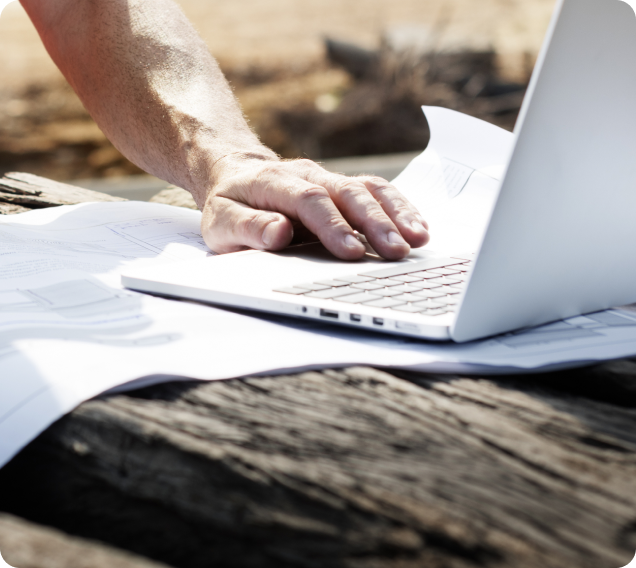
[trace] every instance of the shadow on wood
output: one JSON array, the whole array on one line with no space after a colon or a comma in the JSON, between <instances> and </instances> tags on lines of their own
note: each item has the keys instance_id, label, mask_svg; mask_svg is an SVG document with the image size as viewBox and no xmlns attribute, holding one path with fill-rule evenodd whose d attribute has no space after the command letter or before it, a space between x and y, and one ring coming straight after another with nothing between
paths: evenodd
<instances>
[{"instance_id":1,"label":"shadow on wood","mask_svg":"<svg viewBox=\"0 0 636 568\"><path fill-rule=\"evenodd\" d=\"M53 529L41 527L9 515L0 514L0 550L5 561L13 567L22 568L167 568L165 564L158 564L122 551L118 551L98 543L71 537Z\"/></svg>"}]
</instances>

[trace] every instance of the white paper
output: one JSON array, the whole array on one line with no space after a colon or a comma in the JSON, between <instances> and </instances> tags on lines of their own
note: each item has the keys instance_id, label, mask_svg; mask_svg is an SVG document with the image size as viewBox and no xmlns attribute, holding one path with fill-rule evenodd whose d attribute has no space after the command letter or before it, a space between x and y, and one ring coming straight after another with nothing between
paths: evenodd
<instances>
[{"instance_id":1,"label":"white paper","mask_svg":"<svg viewBox=\"0 0 636 568\"><path fill-rule=\"evenodd\" d=\"M432 134L427 150L419 156L392 182L419 210L429 225L431 238L428 248L444 254L477 251L496 199L500 180L512 148L514 138L513 134L493 125L454 111L437 107L423 107Z\"/></svg>"},{"instance_id":2,"label":"white paper","mask_svg":"<svg viewBox=\"0 0 636 568\"><path fill-rule=\"evenodd\" d=\"M21 215L0 218L0 465L45 427L84 400L131 381L157 382L157 376L176 375L206 379L228 378L272 370L307 366L307 352L292 348L299 332L290 328L209 307L155 298L120 289L120 270L133 265L168 262L210 254L199 235L200 213L163 205L129 202L89 204L36 211ZM332 352L330 338L316 338L316 352ZM344 353L333 357L336 366L348 360Z\"/></svg>"},{"instance_id":3,"label":"white paper","mask_svg":"<svg viewBox=\"0 0 636 568\"><path fill-rule=\"evenodd\" d=\"M571 366L595 361L636 355L636 308L607 311L468 344L436 343L353 330L314 322L268 316L252 317L201 305L146 296L122 289L119 283L122 269L152 263L168 263L209 254L199 234L200 213L158 204L123 202L85 204L41 210L0 218L0 466L49 425L83 401L107 391L131 388L179 378L214 380L257 374L362 364L374 366L442 372L502 373ZM450 115L438 109L428 116L433 132L433 145L398 178L400 188L422 208L427 207L437 221L454 224L457 234L452 237L468 251L479 241L498 187L493 172L502 169L511 141L508 134L466 117ZM453 137L462 134L481 143L478 155L469 156L470 140L462 141L463 154L441 154L441 148L453 149Z\"/></svg>"}]
</instances>

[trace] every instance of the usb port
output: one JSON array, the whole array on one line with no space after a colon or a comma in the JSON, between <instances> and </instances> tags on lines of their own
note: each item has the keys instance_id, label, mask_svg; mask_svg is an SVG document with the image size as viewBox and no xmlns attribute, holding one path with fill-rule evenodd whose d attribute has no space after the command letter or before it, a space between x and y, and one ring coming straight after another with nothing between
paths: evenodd
<instances>
[{"instance_id":1,"label":"usb port","mask_svg":"<svg viewBox=\"0 0 636 568\"><path fill-rule=\"evenodd\" d=\"M384 321L383 318L373 318L373 324L380 326L382 326L384 325Z\"/></svg>"},{"instance_id":2,"label":"usb port","mask_svg":"<svg viewBox=\"0 0 636 568\"><path fill-rule=\"evenodd\" d=\"M361 315L354 314L350 314L350 320L353 322L361 322Z\"/></svg>"},{"instance_id":3,"label":"usb port","mask_svg":"<svg viewBox=\"0 0 636 568\"><path fill-rule=\"evenodd\" d=\"M329 318L333 319L337 319L340 317L339 316L338 312L329 310L321 309L320 312L321 317Z\"/></svg>"}]
</instances>

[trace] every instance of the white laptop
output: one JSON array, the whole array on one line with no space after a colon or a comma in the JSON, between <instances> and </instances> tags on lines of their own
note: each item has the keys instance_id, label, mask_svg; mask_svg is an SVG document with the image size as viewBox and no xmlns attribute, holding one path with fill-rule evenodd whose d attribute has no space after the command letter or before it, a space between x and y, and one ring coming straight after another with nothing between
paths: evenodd
<instances>
[{"instance_id":1,"label":"white laptop","mask_svg":"<svg viewBox=\"0 0 636 568\"><path fill-rule=\"evenodd\" d=\"M370 254L356 263L335 260L320 244L296 246L279 253L249 251L135 270L121 276L124 286L135 290L215 304L300 317L412 337L463 342L636 301L636 17L631 7L620 0L559 0L517 124L514 147L479 251L459 251L441 256L422 248L401 262L385 262Z\"/></svg>"}]
</instances>

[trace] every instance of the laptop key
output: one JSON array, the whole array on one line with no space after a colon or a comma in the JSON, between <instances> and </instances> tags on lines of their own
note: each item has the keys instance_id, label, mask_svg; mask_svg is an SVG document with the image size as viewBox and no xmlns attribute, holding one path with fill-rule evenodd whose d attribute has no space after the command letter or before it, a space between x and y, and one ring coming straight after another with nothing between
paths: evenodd
<instances>
[{"instance_id":1,"label":"laptop key","mask_svg":"<svg viewBox=\"0 0 636 568\"><path fill-rule=\"evenodd\" d=\"M383 284L379 284L374 281L369 281L371 282L365 282L357 284L352 284L351 287L358 290L368 290L370 291L384 288Z\"/></svg>"},{"instance_id":2,"label":"laptop key","mask_svg":"<svg viewBox=\"0 0 636 568\"><path fill-rule=\"evenodd\" d=\"M305 289L296 288L292 287L289 287L285 288L281 288L275 289L272 291L276 292L294 295L299 295L306 294L308 291Z\"/></svg>"},{"instance_id":3,"label":"laptop key","mask_svg":"<svg viewBox=\"0 0 636 568\"><path fill-rule=\"evenodd\" d=\"M405 275L401 275L392 277L393 280L395 280L406 283L418 282L422 280L422 278L415 276L407 274Z\"/></svg>"},{"instance_id":4,"label":"laptop key","mask_svg":"<svg viewBox=\"0 0 636 568\"><path fill-rule=\"evenodd\" d=\"M440 276L440 275L433 272L425 271L420 271L413 273L409 274L409 276L413 276L418 278L423 281L427 279L436 278Z\"/></svg>"},{"instance_id":5,"label":"laptop key","mask_svg":"<svg viewBox=\"0 0 636 568\"><path fill-rule=\"evenodd\" d=\"M378 279L374 280L374 282L383 286L389 287L390 286L398 286L403 284L405 283L401 281L396 279L382 278L383 279Z\"/></svg>"},{"instance_id":6,"label":"laptop key","mask_svg":"<svg viewBox=\"0 0 636 568\"><path fill-rule=\"evenodd\" d=\"M329 287L340 287L347 286L347 283L342 281L330 280L321 280L323 281L319 281L315 282L315 284L322 285Z\"/></svg>"},{"instance_id":7,"label":"laptop key","mask_svg":"<svg viewBox=\"0 0 636 568\"><path fill-rule=\"evenodd\" d=\"M324 299L333 299L337 297L353 294L360 291L347 287L343 288L331 288L326 290L310 292L306 294L308 297Z\"/></svg>"},{"instance_id":8,"label":"laptop key","mask_svg":"<svg viewBox=\"0 0 636 568\"><path fill-rule=\"evenodd\" d=\"M387 278L393 276L408 274L419 271L428 270L434 268L439 268L465 262L465 259L441 258L435 258L417 262L404 262L390 268L367 271L359 274L362 276L366 276L380 278Z\"/></svg>"},{"instance_id":9,"label":"laptop key","mask_svg":"<svg viewBox=\"0 0 636 568\"><path fill-rule=\"evenodd\" d=\"M361 304L375 300L381 299L380 297L372 294L362 292L364 293L358 293L332 298L336 301L345 303L356 304Z\"/></svg>"},{"instance_id":10,"label":"laptop key","mask_svg":"<svg viewBox=\"0 0 636 568\"><path fill-rule=\"evenodd\" d=\"M444 297L446 294L442 291L438 291L437 289L429 290L426 289L412 293L414 295L421 298L435 298Z\"/></svg>"},{"instance_id":11,"label":"laptop key","mask_svg":"<svg viewBox=\"0 0 636 568\"><path fill-rule=\"evenodd\" d=\"M433 280L430 282L437 283L444 285L459 284L463 282L457 278L442 276L444 277L437 278Z\"/></svg>"},{"instance_id":12,"label":"laptop key","mask_svg":"<svg viewBox=\"0 0 636 568\"><path fill-rule=\"evenodd\" d=\"M395 300L398 300L406 302L414 302L421 301L421 298L418 298L418 297L411 294L402 294L400 295L391 297Z\"/></svg>"},{"instance_id":13,"label":"laptop key","mask_svg":"<svg viewBox=\"0 0 636 568\"><path fill-rule=\"evenodd\" d=\"M440 268L438 269L432 269L426 272L434 273L439 275L446 276L459 274L462 272L451 268Z\"/></svg>"},{"instance_id":14,"label":"laptop key","mask_svg":"<svg viewBox=\"0 0 636 568\"><path fill-rule=\"evenodd\" d=\"M340 281L345 282L352 284L359 284L372 281L375 278L355 275L349 276L334 278L334 280L340 282Z\"/></svg>"},{"instance_id":15,"label":"laptop key","mask_svg":"<svg viewBox=\"0 0 636 568\"><path fill-rule=\"evenodd\" d=\"M388 288L380 288L382 289L375 290L374 289L373 294L380 296L386 297L397 296L403 294L403 291L399 290L400 289Z\"/></svg>"},{"instance_id":16,"label":"laptop key","mask_svg":"<svg viewBox=\"0 0 636 568\"><path fill-rule=\"evenodd\" d=\"M437 289L443 286L444 285L437 282L433 282L430 280L426 280L426 281L419 283L418 286L421 286L423 290L424 289Z\"/></svg>"},{"instance_id":17,"label":"laptop key","mask_svg":"<svg viewBox=\"0 0 636 568\"><path fill-rule=\"evenodd\" d=\"M398 290L404 293L414 293L422 290L425 287L419 283L412 283L406 284L406 283L401 285L393 287L390 289Z\"/></svg>"},{"instance_id":18,"label":"laptop key","mask_svg":"<svg viewBox=\"0 0 636 568\"><path fill-rule=\"evenodd\" d=\"M467 272L470 268L470 266L467 262L466 264L457 265L453 265L452 268L453 269L459 271L463 273Z\"/></svg>"},{"instance_id":19,"label":"laptop key","mask_svg":"<svg viewBox=\"0 0 636 568\"><path fill-rule=\"evenodd\" d=\"M365 305L380 308L393 308L400 305L404 304L406 302L402 302L388 297L386 298L382 298L378 300L366 303Z\"/></svg>"},{"instance_id":20,"label":"laptop key","mask_svg":"<svg viewBox=\"0 0 636 568\"><path fill-rule=\"evenodd\" d=\"M409 283L405 284L399 288L407 292L414 292L419 291L427 287L427 284L424 282L416 282L412 283Z\"/></svg>"},{"instance_id":21,"label":"laptop key","mask_svg":"<svg viewBox=\"0 0 636 568\"><path fill-rule=\"evenodd\" d=\"M308 283L304 283L302 284L298 284L294 285L294 288L301 288L306 290L307 291L316 291L325 290L331 288L331 286L321 285L322 284Z\"/></svg>"},{"instance_id":22,"label":"laptop key","mask_svg":"<svg viewBox=\"0 0 636 568\"><path fill-rule=\"evenodd\" d=\"M405 304L407 305L397 306L391 309L393 309L394 310L407 313L419 313L423 311L423 308L417 306L413 304Z\"/></svg>"}]
</instances>

